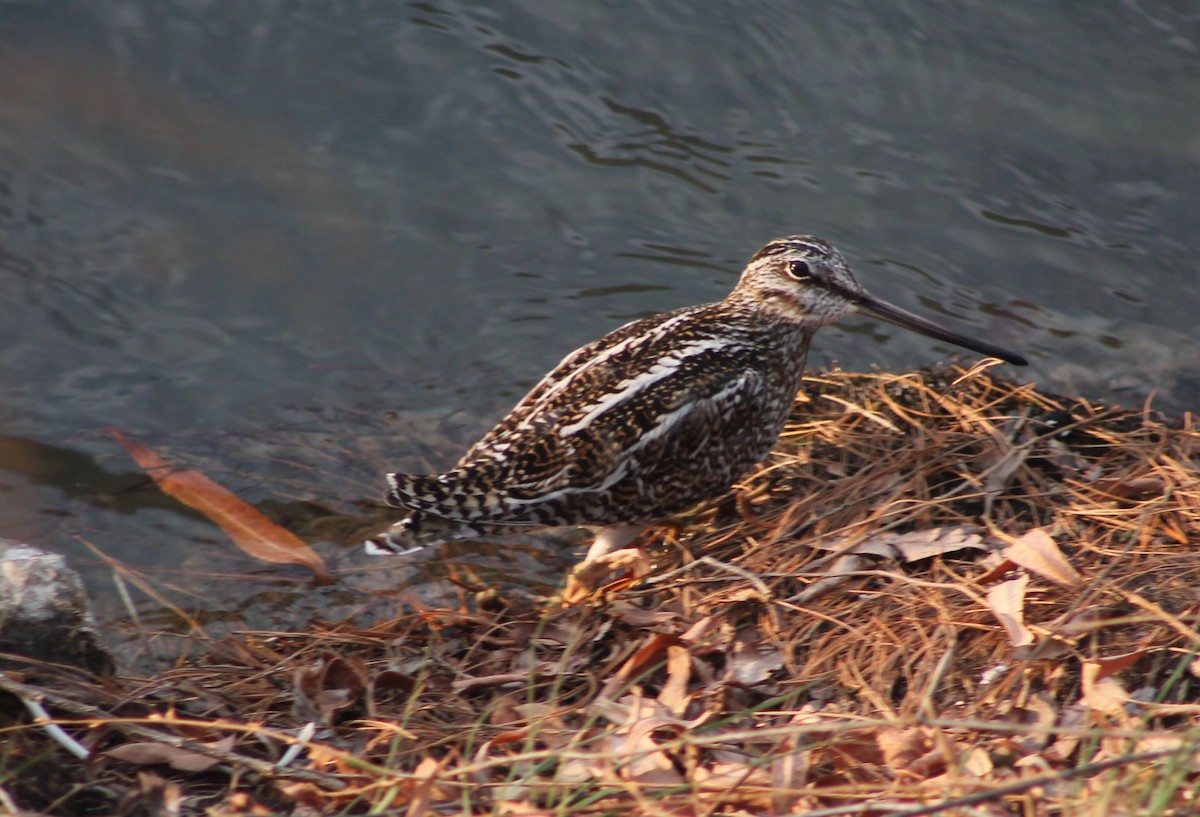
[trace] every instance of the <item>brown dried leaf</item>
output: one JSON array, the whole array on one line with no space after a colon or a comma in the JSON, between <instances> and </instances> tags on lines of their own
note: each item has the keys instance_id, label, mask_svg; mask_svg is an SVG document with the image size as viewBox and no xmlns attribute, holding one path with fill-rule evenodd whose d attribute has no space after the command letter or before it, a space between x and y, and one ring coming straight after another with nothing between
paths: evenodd
<instances>
[{"instance_id":1,"label":"brown dried leaf","mask_svg":"<svg viewBox=\"0 0 1200 817\"><path fill-rule=\"evenodd\" d=\"M913 762L924 755L930 748L929 736L923 728L896 729L883 728L876 733L875 740L888 766L897 772L909 769Z\"/></svg>"},{"instance_id":2,"label":"brown dried leaf","mask_svg":"<svg viewBox=\"0 0 1200 817\"><path fill-rule=\"evenodd\" d=\"M559 811L549 811L539 807L527 801L506 801L497 803L498 813L507 817L558 817Z\"/></svg>"},{"instance_id":3,"label":"brown dried leaf","mask_svg":"<svg viewBox=\"0 0 1200 817\"><path fill-rule=\"evenodd\" d=\"M681 641L694 644L700 641L713 627L717 621L714 616L705 616L694 622L680 637Z\"/></svg>"},{"instance_id":4,"label":"brown dried leaf","mask_svg":"<svg viewBox=\"0 0 1200 817\"><path fill-rule=\"evenodd\" d=\"M372 717L379 715L380 705L384 703L390 703L401 698L409 696L417 687L416 680L410 675L394 670L389 669L378 672L370 680L365 698L367 703L367 714Z\"/></svg>"},{"instance_id":5,"label":"brown dried leaf","mask_svg":"<svg viewBox=\"0 0 1200 817\"><path fill-rule=\"evenodd\" d=\"M898 534L889 534L872 538L867 544L892 548L904 562L917 561L950 552L967 549L988 550L976 528L967 526L944 526ZM876 552L873 550L865 550L860 546L854 550L859 553Z\"/></svg>"},{"instance_id":6,"label":"brown dried leaf","mask_svg":"<svg viewBox=\"0 0 1200 817\"><path fill-rule=\"evenodd\" d=\"M274 563L300 564L311 569L320 585L333 583L322 558L294 534L278 525L252 506L221 486L194 470L179 468L157 452L131 439L118 429L110 426L105 429L155 481L160 490L203 514L225 531L243 552L258 559Z\"/></svg>"},{"instance_id":7,"label":"brown dried leaf","mask_svg":"<svg viewBox=\"0 0 1200 817\"><path fill-rule=\"evenodd\" d=\"M1125 704L1131 697L1119 680L1110 676L1100 677L1101 668L1094 662L1084 662L1081 675L1083 692L1080 702L1084 707L1123 720L1126 716Z\"/></svg>"},{"instance_id":8,"label":"brown dried leaf","mask_svg":"<svg viewBox=\"0 0 1200 817\"><path fill-rule=\"evenodd\" d=\"M1036 573L1068 589L1073 589L1083 585L1083 579L1062 553L1057 544L1043 528L1034 528L1006 547L1001 553L1004 557L1032 572Z\"/></svg>"},{"instance_id":9,"label":"brown dried leaf","mask_svg":"<svg viewBox=\"0 0 1200 817\"><path fill-rule=\"evenodd\" d=\"M771 778L770 787L772 794L771 799L772 813L783 814L794 812L797 802L805 793L805 784L809 766L808 759L810 752L806 750L798 750L794 748L775 757L770 764Z\"/></svg>"},{"instance_id":10,"label":"brown dried leaf","mask_svg":"<svg viewBox=\"0 0 1200 817\"><path fill-rule=\"evenodd\" d=\"M970 749L966 757L963 762L963 768L967 771L979 778L987 778L995 771L995 765L987 751L982 747L977 746Z\"/></svg>"},{"instance_id":11,"label":"brown dried leaf","mask_svg":"<svg viewBox=\"0 0 1200 817\"><path fill-rule=\"evenodd\" d=\"M1015 647L1027 646L1035 642L1034 633L1026 627L1023 621L1023 610L1025 590L1029 580L1027 575L1023 574L1017 578L1000 583L989 589L986 596L989 607L1008 635L1011 644Z\"/></svg>"},{"instance_id":12,"label":"brown dried leaf","mask_svg":"<svg viewBox=\"0 0 1200 817\"><path fill-rule=\"evenodd\" d=\"M664 732L673 737L683 730L675 719L656 717L653 713L657 707L646 707L644 701L629 710L628 720L609 740L609 758L617 764L617 771L621 778L645 784L672 786L682 785L684 781L672 759L656 739L656 732Z\"/></svg>"},{"instance_id":13,"label":"brown dried leaf","mask_svg":"<svg viewBox=\"0 0 1200 817\"><path fill-rule=\"evenodd\" d=\"M1030 453L1030 447L1028 443L1015 446L1007 439L994 437L992 441L994 448L989 458L993 462L988 468L983 483L984 492L990 502L1007 489L1013 477L1026 461Z\"/></svg>"},{"instance_id":14,"label":"brown dried leaf","mask_svg":"<svg viewBox=\"0 0 1200 817\"><path fill-rule=\"evenodd\" d=\"M1063 473L1075 476L1083 475L1091 466L1090 462L1085 458L1071 449L1062 441L1051 438L1045 442L1046 448L1046 459Z\"/></svg>"},{"instance_id":15,"label":"brown dried leaf","mask_svg":"<svg viewBox=\"0 0 1200 817\"><path fill-rule=\"evenodd\" d=\"M411 792L405 817L418 817L430 813L430 807L433 802L444 802L455 797L440 781L440 775L445 764L451 761L449 757L439 761L427 756L417 766L413 771L413 776L418 782Z\"/></svg>"},{"instance_id":16,"label":"brown dried leaf","mask_svg":"<svg viewBox=\"0 0 1200 817\"><path fill-rule=\"evenodd\" d=\"M189 750L155 742L137 742L124 744L113 748L105 752L108 756L139 765L165 764L179 771L200 773L206 771L221 763L220 759ZM232 748L233 742L232 738L227 738L214 745L215 750L226 751Z\"/></svg>"},{"instance_id":17,"label":"brown dried leaf","mask_svg":"<svg viewBox=\"0 0 1200 817\"><path fill-rule=\"evenodd\" d=\"M678 646L681 642L678 636L666 633L660 633L654 635L632 656L621 667L616 674L615 679L622 683L627 681L634 680L663 661L665 654L669 646Z\"/></svg>"},{"instance_id":18,"label":"brown dried leaf","mask_svg":"<svg viewBox=\"0 0 1200 817\"><path fill-rule=\"evenodd\" d=\"M868 562L864 557L854 554L842 554L832 561L823 571L827 576L815 582L788 600L797 604L807 604L828 593L850 580L854 573L868 567Z\"/></svg>"},{"instance_id":19,"label":"brown dried leaf","mask_svg":"<svg viewBox=\"0 0 1200 817\"><path fill-rule=\"evenodd\" d=\"M986 571L974 580L982 585L988 584L1001 578L1017 568L1016 564L1008 559L997 556L998 560L996 564L991 565ZM996 555L994 552L988 556Z\"/></svg>"},{"instance_id":20,"label":"brown dried leaf","mask_svg":"<svg viewBox=\"0 0 1200 817\"><path fill-rule=\"evenodd\" d=\"M1077 750L1082 740L1080 728L1087 722L1087 710L1080 705L1074 704L1064 708L1058 726L1064 730L1062 734L1058 735L1050 746L1046 747L1040 756L1049 761L1057 763L1066 762Z\"/></svg>"},{"instance_id":21,"label":"brown dried leaf","mask_svg":"<svg viewBox=\"0 0 1200 817\"><path fill-rule=\"evenodd\" d=\"M1095 483L1096 489L1116 498L1141 499L1164 493L1165 485L1163 479L1158 476L1151 475L1147 476L1100 480Z\"/></svg>"},{"instance_id":22,"label":"brown dried leaf","mask_svg":"<svg viewBox=\"0 0 1200 817\"><path fill-rule=\"evenodd\" d=\"M783 658L779 650L761 645L755 641L753 636L739 635L732 645L732 652L727 666L726 677L740 684L749 685L758 684L768 680L773 673L781 669L783 665Z\"/></svg>"},{"instance_id":23,"label":"brown dried leaf","mask_svg":"<svg viewBox=\"0 0 1200 817\"><path fill-rule=\"evenodd\" d=\"M1141 658L1150 652L1150 647L1142 647L1142 648L1123 654L1094 659L1084 663L1095 665L1094 679L1099 680L1123 671L1137 662Z\"/></svg>"},{"instance_id":24,"label":"brown dried leaf","mask_svg":"<svg viewBox=\"0 0 1200 817\"><path fill-rule=\"evenodd\" d=\"M843 552L849 554L867 555L900 561L911 562L963 549L988 550L975 526L939 526L926 529L902 533L882 533L868 538L849 547L850 540L845 538L813 543L814 547L824 550Z\"/></svg>"},{"instance_id":25,"label":"brown dried leaf","mask_svg":"<svg viewBox=\"0 0 1200 817\"><path fill-rule=\"evenodd\" d=\"M663 705L674 715L682 716L686 710L691 698L687 690L691 672L691 656L685 647L677 645L667 646L667 681L656 700Z\"/></svg>"},{"instance_id":26,"label":"brown dried leaf","mask_svg":"<svg viewBox=\"0 0 1200 817\"><path fill-rule=\"evenodd\" d=\"M559 598L564 606L571 606L587 600L600 586L602 581L617 570L629 567L634 576L645 576L650 570L650 560L641 548L632 547L619 549L603 555L593 560L584 562L577 566L567 578L566 586Z\"/></svg>"},{"instance_id":27,"label":"brown dried leaf","mask_svg":"<svg viewBox=\"0 0 1200 817\"><path fill-rule=\"evenodd\" d=\"M293 676L295 692L294 702L297 708L297 716L303 720L317 720L330 725L339 713L360 701L368 687L366 667L358 656L334 656L320 659L313 664L297 668Z\"/></svg>"},{"instance_id":28,"label":"brown dried leaf","mask_svg":"<svg viewBox=\"0 0 1200 817\"><path fill-rule=\"evenodd\" d=\"M139 771L137 775L137 783L136 808L129 808L134 803L128 799L121 805L127 807L129 813L144 813L170 815L180 815L183 801L182 790L178 784L166 780L151 772Z\"/></svg>"},{"instance_id":29,"label":"brown dried leaf","mask_svg":"<svg viewBox=\"0 0 1200 817\"><path fill-rule=\"evenodd\" d=\"M329 810L332 799L326 790L312 783L304 781L289 783L280 782L276 789L289 800L316 814L325 813ZM238 800L239 792L235 792L228 800L233 801L222 804L228 811L216 811L217 814L230 814L241 815L242 811L236 810L241 804Z\"/></svg>"}]
</instances>

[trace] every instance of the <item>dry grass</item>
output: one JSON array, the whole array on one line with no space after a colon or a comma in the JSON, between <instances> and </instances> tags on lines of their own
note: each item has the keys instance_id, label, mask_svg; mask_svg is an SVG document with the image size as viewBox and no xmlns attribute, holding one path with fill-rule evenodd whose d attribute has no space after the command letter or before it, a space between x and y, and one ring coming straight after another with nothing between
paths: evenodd
<instances>
[{"instance_id":1,"label":"dry grass","mask_svg":"<svg viewBox=\"0 0 1200 817\"><path fill-rule=\"evenodd\" d=\"M502 598L484 590L455 609L420 609L372 627L335 622L301 633L248 633L213 644L204 660L148 678L93 679L37 667L0 678L14 700L40 696L61 727L87 746L91 758L74 762L47 731L9 705L0 706L0 798L53 812L505 814L760 814L1161 815L1197 813L1200 701L1200 438L1190 414L1170 423L1148 410L1125 411L1036 393L975 370L903 375L834 373L812 377L778 448L730 497L647 537L654 566L637 562L577 604Z\"/></svg>"}]
</instances>

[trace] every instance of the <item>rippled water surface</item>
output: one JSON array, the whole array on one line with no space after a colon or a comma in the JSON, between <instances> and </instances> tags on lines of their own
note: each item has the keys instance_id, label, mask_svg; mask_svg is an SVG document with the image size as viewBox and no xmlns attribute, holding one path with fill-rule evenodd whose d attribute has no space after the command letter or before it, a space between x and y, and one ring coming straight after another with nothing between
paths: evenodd
<instances>
[{"instance_id":1,"label":"rippled water surface","mask_svg":"<svg viewBox=\"0 0 1200 817\"><path fill-rule=\"evenodd\" d=\"M138 570L123 585L148 617L161 609L149 589L207 621L292 621L304 603L323 616L356 610L366 589L419 583L437 564L372 572L312 600L297 569L258 565L231 548L218 528L157 492L102 428L112 424L260 505L350 572L362 566L352 543L381 518L362 501L379 496L383 470L443 468L567 351L638 315L724 296L748 255L772 236L803 231L827 236L846 252L864 284L887 299L1027 353L1035 365L1018 373L1044 387L1139 405L1157 388L1156 405L1175 412L1200 405L1196 321L1200 290L1200 10L1187 3L1044 4L903 2L428 2L360 4L87 2L0 5L0 534L69 553L113 615L124 608L102 553ZM870 322L851 321L820 334L809 365L913 367L949 356L949 348ZM535 545L451 550L468 586L475 580L552 584L561 568Z\"/></svg>"}]
</instances>

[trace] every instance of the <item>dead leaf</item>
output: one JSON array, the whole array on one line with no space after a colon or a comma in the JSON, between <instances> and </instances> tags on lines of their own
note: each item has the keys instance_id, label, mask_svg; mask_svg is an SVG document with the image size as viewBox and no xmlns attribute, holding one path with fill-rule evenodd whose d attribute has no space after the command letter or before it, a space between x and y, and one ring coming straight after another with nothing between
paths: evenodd
<instances>
[{"instance_id":1,"label":"dead leaf","mask_svg":"<svg viewBox=\"0 0 1200 817\"><path fill-rule=\"evenodd\" d=\"M1079 478L1090 468L1091 463L1060 440L1051 438L1045 441L1046 449L1045 458L1064 474Z\"/></svg>"},{"instance_id":2,"label":"dead leaf","mask_svg":"<svg viewBox=\"0 0 1200 817\"><path fill-rule=\"evenodd\" d=\"M327 812L332 800L327 791L312 783L304 781L289 783L280 782L277 789L283 796L312 813L318 814ZM240 810L242 803L242 792L234 792L226 803L222 804L224 810L214 810L215 814L222 815L226 814L239 815L246 813L256 813ZM296 813L305 813L303 810Z\"/></svg>"},{"instance_id":3,"label":"dead leaf","mask_svg":"<svg viewBox=\"0 0 1200 817\"><path fill-rule=\"evenodd\" d=\"M989 550L975 526L939 526L931 528L903 533L885 533L872 536L847 548L851 540L844 538L829 541L812 543L815 548L852 554L867 555L907 562L911 562L950 552L967 549Z\"/></svg>"},{"instance_id":4,"label":"dead leaf","mask_svg":"<svg viewBox=\"0 0 1200 817\"><path fill-rule=\"evenodd\" d=\"M1023 574L1019 577L998 584L988 590L986 597L989 607L1006 632L1013 647L1023 647L1034 643L1035 639L1033 632L1026 627L1023 621L1023 610L1025 590L1029 580L1027 575Z\"/></svg>"},{"instance_id":5,"label":"dead leaf","mask_svg":"<svg viewBox=\"0 0 1200 817\"><path fill-rule=\"evenodd\" d=\"M726 672L727 678L740 684L747 685L759 684L769 679L772 674L783 667L783 658L778 649L762 646L751 636L739 635L734 641Z\"/></svg>"},{"instance_id":6,"label":"dead leaf","mask_svg":"<svg viewBox=\"0 0 1200 817\"><path fill-rule=\"evenodd\" d=\"M677 646L681 644L679 637L671 634L660 633L653 636L632 656L621 667L612 680L620 685L630 681L636 681L644 674L662 662L669 646Z\"/></svg>"},{"instance_id":7,"label":"dead leaf","mask_svg":"<svg viewBox=\"0 0 1200 817\"><path fill-rule=\"evenodd\" d=\"M1132 750L1135 753L1168 752L1177 751L1181 753L1186 752L1190 753L1188 767L1190 771L1196 771L1197 765L1200 760L1196 753L1196 746L1193 740L1188 736L1176 734L1160 734L1145 737L1139 740Z\"/></svg>"},{"instance_id":8,"label":"dead leaf","mask_svg":"<svg viewBox=\"0 0 1200 817\"><path fill-rule=\"evenodd\" d=\"M828 593L850 580L854 573L868 567L869 563L864 557L854 554L842 554L832 561L823 571L827 576L815 582L787 601L797 604L807 604Z\"/></svg>"},{"instance_id":9,"label":"dead leaf","mask_svg":"<svg viewBox=\"0 0 1200 817\"><path fill-rule=\"evenodd\" d=\"M1083 579L1062 553L1057 544L1043 528L1034 528L1006 547L1001 553L1004 557L1022 567L1068 589L1073 589L1083 585Z\"/></svg>"},{"instance_id":10,"label":"dead leaf","mask_svg":"<svg viewBox=\"0 0 1200 817\"><path fill-rule=\"evenodd\" d=\"M671 644L667 649L667 681L656 700L663 705L674 715L679 716L683 715L691 698L687 690L691 672L691 656L685 647Z\"/></svg>"},{"instance_id":11,"label":"dead leaf","mask_svg":"<svg viewBox=\"0 0 1200 817\"><path fill-rule=\"evenodd\" d=\"M799 806L805 795L812 751L807 744L802 732L795 736L784 741L770 765L771 778L769 782L771 814L780 814L800 812L810 810ZM802 709L791 716L788 723L802 728L820 720L811 708L811 704L806 704ZM743 775L748 781L753 772L752 767L746 769Z\"/></svg>"},{"instance_id":12,"label":"dead leaf","mask_svg":"<svg viewBox=\"0 0 1200 817\"><path fill-rule=\"evenodd\" d=\"M714 616L704 616L693 623L680 637L681 641L694 644L699 642L715 624L717 620Z\"/></svg>"},{"instance_id":13,"label":"dead leaf","mask_svg":"<svg viewBox=\"0 0 1200 817\"><path fill-rule=\"evenodd\" d=\"M407 698L417 687L417 682L412 676L395 670L387 669L377 673L370 680L365 698L367 705L367 714L372 717L377 716L382 704L388 704Z\"/></svg>"},{"instance_id":14,"label":"dead leaf","mask_svg":"<svg viewBox=\"0 0 1200 817\"><path fill-rule=\"evenodd\" d=\"M906 729L883 728L876 733L875 740L886 764L896 771L907 770L916 759L922 757L930 748L929 737L925 729L917 727Z\"/></svg>"},{"instance_id":15,"label":"dead leaf","mask_svg":"<svg viewBox=\"0 0 1200 817\"><path fill-rule=\"evenodd\" d=\"M1082 740L1081 735L1082 727L1087 723L1087 711L1084 707L1074 703L1063 710L1058 726L1064 731L1055 738L1053 743L1042 751L1039 757L1054 763L1062 763L1067 761L1077 750Z\"/></svg>"},{"instance_id":16,"label":"dead leaf","mask_svg":"<svg viewBox=\"0 0 1200 817\"><path fill-rule=\"evenodd\" d=\"M163 764L179 771L199 773L207 771L222 762L219 758L213 757L190 750L154 742L138 742L124 744L113 748L105 752L108 756L139 765ZM227 751L232 748L233 742L232 738L227 738L214 745L215 750Z\"/></svg>"},{"instance_id":17,"label":"dead leaf","mask_svg":"<svg viewBox=\"0 0 1200 817\"><path fill-rule=\"evenodd\" d=\"M132 798L124 799L121 805L123 813L140 813L162 815L173 817L181 813L181 806L184 800L181 788L178 784L166 780L150 772L138 771L138 785L136 795L131 792Z\"/></svg>"},{"instance_id":18,"label":"dead leaf","mask_svg":"<svg viewBox=\"0 0 1200 817\"><path fill-rule=\"evenodd\" d=\"M1093 677L1096 681L1115 674L1131 666L1150 651L1149 647L1144 647L1127 653L1101 658L1093 659L1084 663L1096 666Z\"/></svg>"},{"instance_id":19,"label":"dead leaf","mask_svg":"<svg viewBox=\"0 0 1200 817\"><path fill-rule=\"evenodd\" d=\"M964 549L988 550L976 528L965 526L945 526L899 534L890 534L869 539L869 544L889 547L895 551L891 558L898 554L901 561L912 562ZM860 545L854 552L862 553L875 552L862 549Z\"/></svg>"},{"instance_id":20,"label":"dead leaf","mask_svg":"<svg viewBox=\"0 0 1200 817\"><path fill-rule=\"evenodd\" d=\"M966 757L963 761L963 768L980 779L987 778L994 772L995 765L987 751L982 747L977 746L970 749Z\"/></svg>"},{"instance_id":21,"label":"dead leaf","mask_svg":"<svg viewBox=\"0 0 1200 817\"><path fill-rule=\"evenodd\" d=\"M439 761L427 756L417 766L412 773L413 778L418 781L411 794L404 817L420 817L431 812L431 803L436 802L444 802L454 797L439 780L444 767L450 760L449 756Z\"/></svg>"},{"instance_id":22,"label":"dead leaf","mask_svg":"<svg viewBox=\"0 0 1200 817\"><path fill-rule=\"evenodd\" d=\"M988 584L1001 578L1017 568L1017 565L1009 559L1003 558L993 553L988 556L996 555L998 562L992 565L982 574L974 580L982 585Z\"/></svg>"},{"instance_id":23,"label":"dead leaf","mask_svg":"<svg viewBox=\"0 0 1200 817\"><path fill-rule=\"evenodd\" d=\"M659 741L663 739L670 740L686 730L686 723L669 715L661 704L627 695L632 704L625 710L625 717L616 730L608 737L604 763L611 763L617 779L658 786L682 786L684 781L671 757ZM605 777L602 769L596 769L596 777Z\"/></svg>"},{"instance_id":24,"label":"dead leaf","mask_svg":"<svg viewBox=\"0 0 1200 817\"><path fill-rule=\"evenodd\" d=\"M565 606L571 606L587 600L599 588L602 581L612 573L623 568L630 568L633 574L638 577L648 574L650 570L650 560L641 548L632 547L616 550L592 560L581 563L568 575L566 585L560 597L561 603Z\"/></svg>"},{"instance_id":25,"label":"dead leaf","mask_svg":"<svg viewBox=\"0 0 1200 817\"><path fill-rule=\"evenodd\" d=\"M153 450L131 439L118 429L110 426L105 429L155 481L160 490L201 513L224 530L245 553L263 561L303 565L313 572L319 585L333 583L322 558L294 534L278 525L252 506L221 486L194 470L180 468Z\"/></svg>"},{"instance_id":26,"label":"dead leaf","mask_svg":"<svg viewBox=\"0 0 1200 817\"><path fill-rule=\"evenodd\" d=\"M1079 702L1086 708L1123 720L1126 716L1125 704L1130 700L1129 694L1119 680L1110 676L1101 676L1101 667L1094 662L1084 662L1081 674L1083 694Z\"/></svg>"},{"instance_id":27,"label":"dead leaf","mask_svg":"<svg viewBox=\"0 0 1200 817\"><path fill-rule=\"evenodd\" d=\"M542 809L527 801L504 801L496 804L499 814L508 817L555 817L561 812Z\"/></svg>"},{"instance_id":28,"label":"dead leaf","mask_svg":"<svg viewBox=\"0 0 1200 817\"><path fill-rule=\"evenodd\" d=\"M296 669L293 676L295 693L294 702L298 718L305 721L318 720L326 724L332 724L339 713L359 703L368 687L366 667L361 658L352 655L347 657L335 656L319 659L313 664Z\"/></svg>"},{"instance_id":29,"label":"dead leaf","mask_svg":"<svg viewBox=\"0 0 1200 817\"><path fill-rule=\"evenodd\" d=\"M1098 480L1094 487L1114 498L1143 499L1147 497L1162 494L1165 488L1164 480L1158 476L1151 475L1147 476Z\"/></svg>"},{"instance_id":30,"label":"dead leaf","mask_svg":"<svg viewBox=\"0 0 1200 817\"><path fill-rule=\"evenodd\" d=\"M992 439L993 449L986 458L992 461L986 470L983 482L983 487L986 498L987 508L1002 493L1007 489L1017 471L1024 465L1030 453L1030 443L1027 441L1015 446L1007 439L997 436Z\"/></svg>"}]
</instances>

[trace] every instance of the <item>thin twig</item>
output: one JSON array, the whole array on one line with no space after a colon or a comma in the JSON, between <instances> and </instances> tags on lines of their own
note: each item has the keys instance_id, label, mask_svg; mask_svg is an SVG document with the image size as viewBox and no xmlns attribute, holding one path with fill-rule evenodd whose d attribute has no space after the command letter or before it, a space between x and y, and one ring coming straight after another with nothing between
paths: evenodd
<instances>
[{"instance_id":1,"label":"thin twig","mask_svg":"<svg viewBox=\"0 0 1200 817\"><path fill-rule=\"evenodd\" d=\"M24 700L39 696L56 708L69 712L78 717L107 726L140 739L190 751L244 768L266 778L281 777L311 782L332 790L345 789L346 783L336 776L300 769L277 768L275 764L235 752L219 750L210 745L175 735L115 716L97 707L79 702L58 693L14 681L0 670L0 688Z\"/></svg>"}]
</instances>

